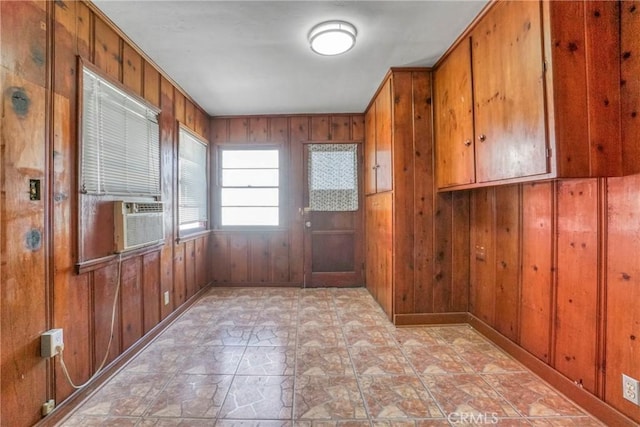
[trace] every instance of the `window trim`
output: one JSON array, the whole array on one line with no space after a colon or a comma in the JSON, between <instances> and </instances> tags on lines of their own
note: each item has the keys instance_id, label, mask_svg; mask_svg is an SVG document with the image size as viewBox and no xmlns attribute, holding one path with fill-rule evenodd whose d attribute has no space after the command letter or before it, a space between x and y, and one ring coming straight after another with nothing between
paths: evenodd
<instances>
[{"instance_id":1,"label":"window trim","mask_svg":"<svg viewBox=\"0 0 640 427\"><path fill-rule=\"evenodd\" d=\"M284 207L286 188L284 179L285 175L285 156L283 144L232 143L234 144L225 143L216 145L215 156L215 197L213 198L215 206L214 225L215 229L223 231L279 231L288 229L285 223L285 205ZM222 225L222 205L221 201L222 185L222 152L226 150L277 150L278 156L278 225Z\"/></svg>"},{"instance_id":2,"label":"window trim","mask_svg":"<svg viewBox=\"0 0 640 427\"><path fill-rule=\"evenodd\" d=\"M177 131L177 151L176 174L176 224L175 228L179 239L183 239L202 234L210 231L211 225L211 206L210 175L210 152L211 144L203 137L197 134L182 123L178 122ZM206 207L207 217L205 226L184 230L180 230L180 150L181 140L180 136L183 131L197 141L203 144L206 148L205 170L207 187L205 192L207 198Z\"/></svg>"}]
</instances>

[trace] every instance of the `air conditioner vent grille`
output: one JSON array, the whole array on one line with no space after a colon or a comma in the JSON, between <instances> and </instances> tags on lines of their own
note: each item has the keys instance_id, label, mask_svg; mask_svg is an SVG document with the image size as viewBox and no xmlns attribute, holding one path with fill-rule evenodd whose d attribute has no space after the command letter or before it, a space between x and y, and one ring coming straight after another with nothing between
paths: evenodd
<instances>
[{"instance_id":1,"label":"air conditioner vent grille","mask_svg":"<svg viewBox=\"0 0 640 427\"><path fill-rule=\"evenodd\" d=\"M161 202L134 202L116 201L114 204L114 233L115 251L120 252L144 246L158 243L164 241L164 210Z\"/></svg>"}]
</instances>

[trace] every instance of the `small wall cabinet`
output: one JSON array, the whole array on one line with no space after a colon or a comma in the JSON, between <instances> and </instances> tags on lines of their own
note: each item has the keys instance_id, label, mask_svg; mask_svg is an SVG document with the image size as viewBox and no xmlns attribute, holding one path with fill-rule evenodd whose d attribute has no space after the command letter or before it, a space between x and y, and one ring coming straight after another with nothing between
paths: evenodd
<instances>
[{"instance_id":1,"label":"small wall cabinet","mask_svg":"<svg viewBox=\"0 0 640 427\"><path fill-rule=\"evenodd\" d=\"M392 173L391 142L392 138L391 121L392 108L391 99L392 84L391 79L387 79L381 88L375 100L367 111L365 117L365 122L367 138L365 140L365 194L373 194L392 190Z\"/></svg>"},{"instance_id":2,"label":"small wall cabinet","mask_svg":"<svg viewBox=\"0 0 640 427\"><path fill-rule=\"evenodd\" d=\"M435 123L437 182L438 189L462 189L511 182L556 178L617 176L623 173L619 102L620 96L619 62L604 57L618 54L620 43L618 2L550 2L495 1L478 21L438 65L434 73Z\"/></svg>"}]
</instances>

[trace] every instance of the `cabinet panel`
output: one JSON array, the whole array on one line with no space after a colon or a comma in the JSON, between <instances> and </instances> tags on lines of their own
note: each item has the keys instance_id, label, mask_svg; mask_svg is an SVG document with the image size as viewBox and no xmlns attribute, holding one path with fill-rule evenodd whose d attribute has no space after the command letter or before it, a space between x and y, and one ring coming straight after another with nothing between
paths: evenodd
<instances>
[{"instance_id":1,"label":"cabinet panel","mask_svg":"<svg viewBox=\"0 0 640 427\"><path fill-rule=\"evenodd\" d=\"M372 194L376 192L376 137L375 112L376 110L374 102L367 111L365 117L365 165L364 182L365 194Z\"/></svg>"},{"instance_id":2,"label":"cabinet panel","mask_svg":"<svg viewBox=\"0 0 640 427\"><path fill-rule=\"evenodd\" d=\"M435 122L437 168L436 175L438 188L447 187L457 185L471 184L475 182L473 114L472 84L470 52L470 39L465 39L452 51L434 74Z\"/></svg>"},{"instance_id":3,"label":"cabinet panel","mask_svg":"<svg viewBox=\"0 0 640 427\"><path fill-rule=\"evenodd\" d=\"M376 192L392 191L392 150L391 146L392 140L392 112L391 79L388 79L383 86L377 97L375 102L376 154Z\"/></svg>"},{"instance_id":4,"label":"cabinet panel","mask_svg":"<svg viewBox=\"0 0 640 427\"><path fill-rule=\"evenodd\" d=\"M546 149L543 44L541 18L541 6L539 2L518 2L504 1L496 4L482 19L472 33L472 51L473 89L475 108L476 158L476 173L477 183L549 173Z\"/></svg>"}]
</instances>

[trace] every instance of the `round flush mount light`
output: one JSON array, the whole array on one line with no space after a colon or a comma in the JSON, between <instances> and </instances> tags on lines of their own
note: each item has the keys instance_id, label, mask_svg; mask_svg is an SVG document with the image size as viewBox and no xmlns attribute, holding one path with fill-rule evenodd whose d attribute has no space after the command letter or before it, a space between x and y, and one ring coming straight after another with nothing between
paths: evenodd
<instances>
[{"instance_id":1,"label":"round flush mount light","mask_svg":"<svg viewBox=\"0 0 640 427\"><path fill-rule=\"evenodd\" d=\"M308 38L311 49L318 54L328 56L338 55L346 52L352 48L355 44L357 32L355 27L350 23L343 21L326 21L314 26L309 33Z\"/></svg>"}]
</instances>

